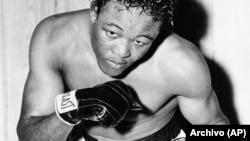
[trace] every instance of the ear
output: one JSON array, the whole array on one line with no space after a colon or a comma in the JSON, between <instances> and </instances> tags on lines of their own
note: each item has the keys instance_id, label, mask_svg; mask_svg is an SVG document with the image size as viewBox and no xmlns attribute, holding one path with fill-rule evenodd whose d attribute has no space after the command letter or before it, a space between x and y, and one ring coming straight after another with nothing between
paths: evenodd
<instances>
[{"instance_id":1,"label":"ear","mask_svg":"<svg viewBox=\"0 0 250 141\"><path fill-rule=\"evenodd\" d=\"M95 2L92 1L90 5L90 16L91 20L93 23L97 20L98 12L98 7L97 7Z\"/></svg>"}]
</instances>

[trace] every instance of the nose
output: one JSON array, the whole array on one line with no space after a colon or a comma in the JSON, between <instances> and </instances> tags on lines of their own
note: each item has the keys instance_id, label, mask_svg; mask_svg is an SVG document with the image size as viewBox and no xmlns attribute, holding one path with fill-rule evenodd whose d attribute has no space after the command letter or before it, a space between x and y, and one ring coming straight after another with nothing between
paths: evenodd
<instances>
[{"instance_id":1,"label":"nose","mask_svg":"<svg viewBox=\"0 0 250 141\"><path fill-rule=\"evenodd\" d=\"M112 52L118 56L122 58L126 58L131 56L131 51L130 42L126 40L122 41L117 44L112 48Z\"/></svg>"}]
</instances>

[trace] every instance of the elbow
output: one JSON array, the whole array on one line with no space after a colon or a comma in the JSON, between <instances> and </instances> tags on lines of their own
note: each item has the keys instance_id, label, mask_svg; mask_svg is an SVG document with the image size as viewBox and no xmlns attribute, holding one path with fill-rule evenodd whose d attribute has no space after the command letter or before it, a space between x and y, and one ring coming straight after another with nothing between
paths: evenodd
<instances>
[{"instance_id":1,"label":"elbow","mask_svg":"<svg viewBox=\"0 0 250 141\"><path fill-rule=\"evenodd\" d=\"M222 113L221 118L218 119L220 119L217 123L217 125L229 125L230 123L229 119Z\"/></svg>"},{"instance_id":2,"label":"elbow","mask_svg":"<svg viewBox=\"0 0 250 141\"><path fill-rule=\"evenodd\" d=\"M28 123L27 119L24 118L20 118L20 119L17 125L16 131L19 141L30 141L29 136L29 132Z\"/></svg>"},{"instance_id":3,"label":"elbow","mask_svg":"<svg viewBox=\"0 0 250 141\"><path fill-rule=\"evenodd\" d=\"M228 118L224 117L224 118L217 122L216 124L219 125L229 125L230 124L230 120L229 122Z\"/></svg>"},{"instance_id":4,"label":"elbow","mask_svg":"<svg viewBox=\"0 0 250 141\"><path fill-rule=\"evenodd\" d=\"M16 130L19 141L25 141L26 140L25 137L26 137L25 132L25 126L23 122L21 121L19 121L17 125L17 126Z\"/></svg>"},{"instance_id":5,"label":"elbow","mask_svg":"<svg viewBox=\"0 0 250 141\"><path fill-rule=\"evenodd\" d=\"M229 119L225 116L224 115L222 116L216 120L215 120L210 124L215 125L229 125L230 123Z\"/></svg>"}]
</instances>

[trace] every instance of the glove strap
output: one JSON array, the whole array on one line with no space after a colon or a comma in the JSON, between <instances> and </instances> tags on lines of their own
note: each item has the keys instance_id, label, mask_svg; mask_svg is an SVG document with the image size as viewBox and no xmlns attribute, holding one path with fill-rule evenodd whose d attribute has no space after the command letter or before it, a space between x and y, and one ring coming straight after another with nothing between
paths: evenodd
<instances>
[{"instance_id":1,"label":"glove strap","mask_svg":"<svg viewBox=\"0 0 250 141\"><path fill-rule=\"evenodd\" d=\"M69 125L75 125L81 122L80 121L79 119L76 119L76 115L78 107L78 103L75 95L76 91L77 90L73 91L72 91L65 93L60 94L56 96L55 101L55 109L56 113L59 118L60 119L65 123Z\"/></svg>"}]
</instances>

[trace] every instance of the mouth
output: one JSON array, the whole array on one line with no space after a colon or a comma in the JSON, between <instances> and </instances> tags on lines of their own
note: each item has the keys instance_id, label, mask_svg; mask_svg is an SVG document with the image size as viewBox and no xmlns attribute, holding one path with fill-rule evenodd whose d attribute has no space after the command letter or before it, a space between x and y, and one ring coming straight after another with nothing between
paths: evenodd
<instances>
[{"instance_id":1,"label":"mouth","mask_svg":"<svg viewBox=\"0 0 250 141\"><path fill-rule=\"evenodd\" d=\"M123 61L124 62L119 62L112 60L107 60L107 63L113 68L117 69L121 69L125 67L127 63Z\"/></svg>"}]
</instances>

